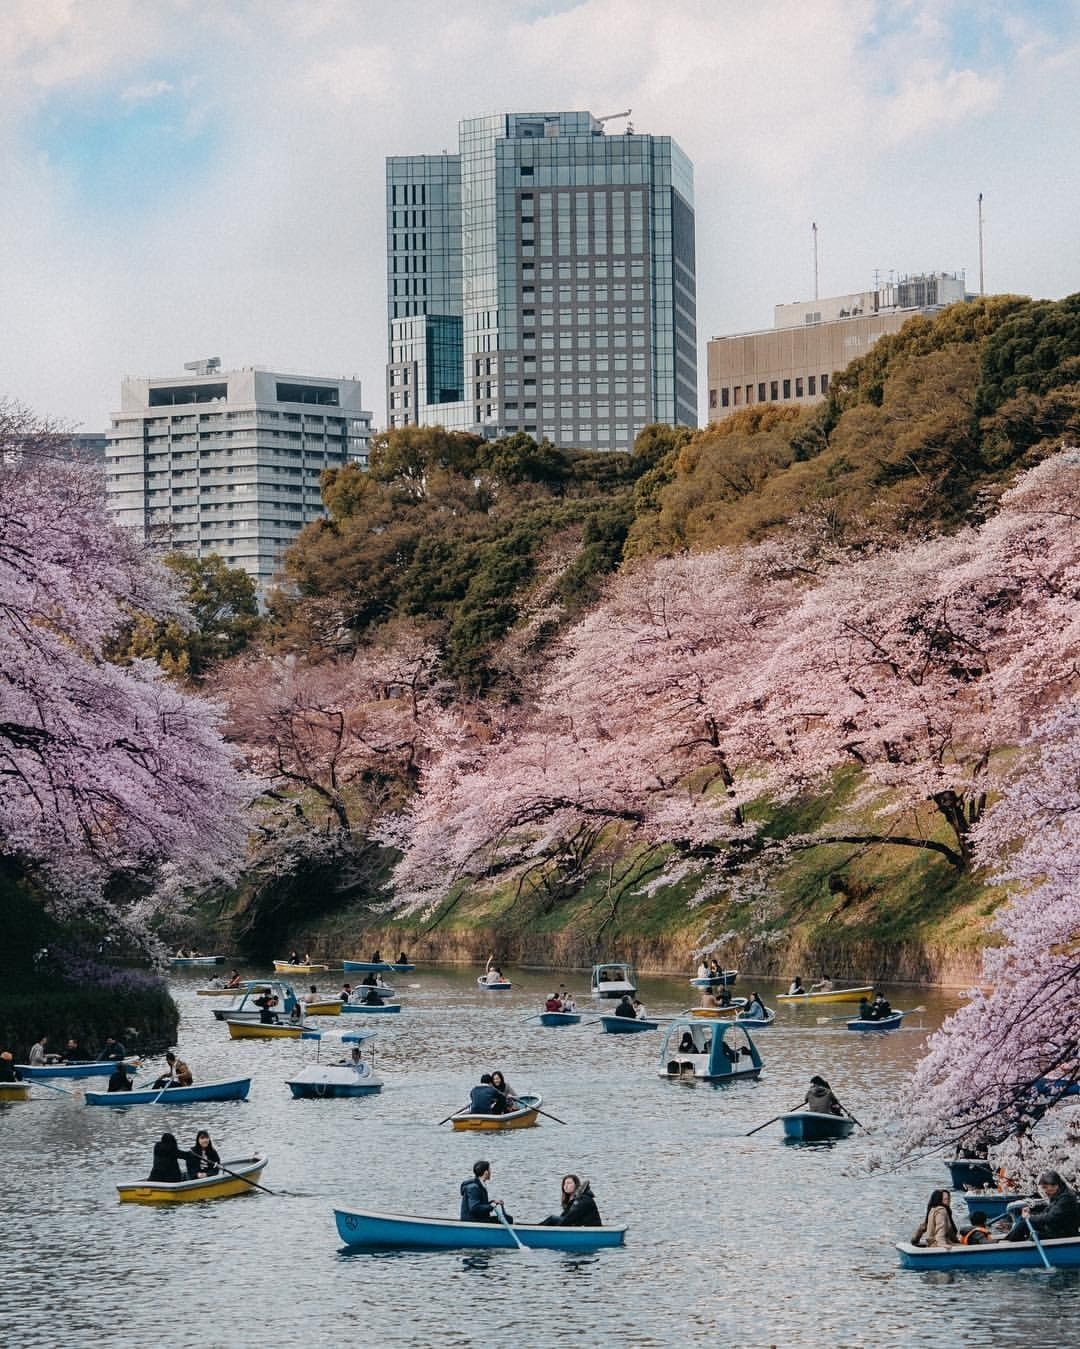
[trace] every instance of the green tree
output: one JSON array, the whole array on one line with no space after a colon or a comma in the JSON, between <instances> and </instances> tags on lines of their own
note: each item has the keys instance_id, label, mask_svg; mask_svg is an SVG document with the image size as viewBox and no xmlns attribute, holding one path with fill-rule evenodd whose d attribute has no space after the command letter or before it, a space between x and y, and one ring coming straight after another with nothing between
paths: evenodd
<instances>
[{"instance_id":1,"label":"green tree","mask_svg":"<svg viewBox=\"0 0 1080 1349\"><path fill-rule=\"evenodd\" d=\"M1006 401L1024 393L1042 395L1063 385L1077 383L1080 378L1080 295L1080 291L1059 301L1039 301L1030 303L1011 315L989 336L982 349L975 412L983 416L993 413Z\"/></svg>"}]
</instances>

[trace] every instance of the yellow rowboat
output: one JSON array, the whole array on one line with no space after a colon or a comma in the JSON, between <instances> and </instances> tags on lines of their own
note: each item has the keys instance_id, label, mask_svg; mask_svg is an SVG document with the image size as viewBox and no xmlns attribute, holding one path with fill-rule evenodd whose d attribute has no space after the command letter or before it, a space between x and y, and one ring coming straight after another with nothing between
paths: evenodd
<instances>
[{"instance_id":1,"label":"yellow rowboat","mask_svg":"<svg viewBox=\"0 0 1080 1349\"><path fill-rule=\"evenodd\" d=\"M26 1081L0 1082L0 1103L5 1102L24 1101L29 1098L30 1082Z\"/></svg>"},{"instance_id":2,"label":"yellow rowboat","mask_svg":"<svg viewBox=\"0 0 1080 1349\"><path fill-rule=\"evenodd\" d=\"M329 967L324 964L291 963L287 961L274 960L274 968L276 973L297 975L302 974L309 974L328 971Z\"/></svg>"},{"instance_id":3,"label":"yellow rowboat","mask_svg":"<svg viewBox=\"0 0 1080 1349\"><path fill-rule=\"evenodd\" d=\"M872 993L874 988L873 984L851 988L812 992L806 992L799 994L777 994L777 1001L796 1004L807 1002L858 1002L863 997Z\"/></svg>"},{"instance_id":4,"label":"yellow rowboat","mask_svg":"<svg viewBox=\"0 0 1080 1349\"><path fill-rule=\"evenodd\" d=\"M304 1009L306 1015L336 1016L341 1014L342 998L329 998L316 1001L303 1003Z\"/></svg>"},{"instance_id":5,"label":"yellow rowboat","mask_svg":"<svg viewBox=\"0 0 1080 1349\"><path fill-rule=\"evenodd\" d=\"M690 1009L686 1015L704 1019L733 1019L742 1008L733 1005L725 1008L703 1008L699 1007Z\"/></svg>"},{"instance_id":6,"label":"yellow rowboat","mask_svg":"<svg viewBox=\"0 0 1080 1349\"><path fill-rule=\"evenodd\" d=\"M451 1121L454 1131L481 1131L528 1128L536 1125L543 1097L536 1095L526 1095L519 1098L519 1110L496 1115L476 1114L465 1114L454 1116Z\"/></svg>"},{"instance_id":7,"label":"yellow rowboat","mask_svg":"<svg viewBox=\"0 0 1080 1349\"><path fill-rule=\"evenodd\" d=\"M237 1196L256 1192L251 1182L258 1182L268 1161L266 1156L229 1161L224 1164L236 1175L223 1173L198 1179L175 1182L138 1181L116 1184L119 1202L147 1204L163 1204L200 1201Z\"/></svg>"},{"instance_id":8,"label":"yellow rowboat","mask_svg":"<svg viewBox=\"0 0 1080 1349\"><path fill-rule=\"evenodd\" d=\"M284 1023L268 1024L257 1021L242 1021L227 1018L230 1036L234 1039L268 1039L279 1038L300 1039L306 1028L301 1023Z\"/></svg>"}]
</instances>

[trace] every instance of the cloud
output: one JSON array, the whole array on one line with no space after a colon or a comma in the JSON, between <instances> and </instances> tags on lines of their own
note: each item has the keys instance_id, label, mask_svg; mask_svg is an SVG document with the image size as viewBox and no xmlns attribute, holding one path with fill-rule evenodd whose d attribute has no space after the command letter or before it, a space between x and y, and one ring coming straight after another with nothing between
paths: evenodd
<instances>
[{"instance_id":1,"label":"cloud","mask_svg":"<svg viewBox=\"0 0 1080 1349\"><path fill-rule=\"evenodd\" d=\"M129 105L151 101L174 92L175 86L169 81L160 79L137 85L129 86L121 91L120 97L122 102Z\"/></svg>"}]
</instances>

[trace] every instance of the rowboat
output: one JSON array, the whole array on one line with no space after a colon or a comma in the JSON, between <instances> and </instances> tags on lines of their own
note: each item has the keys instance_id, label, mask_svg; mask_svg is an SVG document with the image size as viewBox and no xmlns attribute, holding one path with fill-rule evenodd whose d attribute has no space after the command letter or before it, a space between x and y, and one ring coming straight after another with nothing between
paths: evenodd
<instances>
[{"instance_id":1,"label":"rowboat","mask_svg":"<svg viewBox=\"0 0 1080 1349\"><path fill-rule=\"evenodd\" d=\"M786 1138L804 1141L820 1141L847 1137L853 1132L854 1122L847 1117L806 1110L801 1110L781 1115L781 1120Z\"/></svg>"},{"instance_id":2,"label":"rowboat","mask_svg":"<svg viewBox=\"0 0 1080 1349\"><path fill-rule=\"evenodd\" d=\"M340 1014L344 1006L342 998L327 998L309 1002L303 1002L305 1013L312 1016L320 1015L327 1016L336 1016Z\"/></svg>"},{"instance_id":3,"label":"rowboat","mask_svg":"<svg viewBox=\"0 0 1080 1349\"><path fill-rule=\"evenodd\" d=\"M328 971L329 967L324 964L297 963L281 960L273 960L275 973L293 975L309 974Z\"/></svg>"},{"instance_id":4,"label":"rowboat","mask_svg":"<svg viewBox=\"0 0 1080 1349\"><path fill-rule=\"evenodd\" d=\"M485 1131L528 1128L537 1124L539 1111L542 1104L542 1097L538 1095L523 1095L518 1097L519 1109L501 1114L479 1114L465 1113L452 1117L451 1121L454 1131Z\"/></svg>"},{"instance_id":5,"label":"rowboat","mask_svg":"<svg viewBox=\"0 0 1080 1349\"><path fill-rule=\"evenodd\" d=\"M26 1081L0 1082L0 1103L24 1101L29 1098L30 1083Z\"/></svg>"},{"instance_id":6,"label":"rowboat","mask_svg":"<svg viewBox=\"0 0 1080 1349\"><path fill-rule=\"evenodd\" d=\"M1038 1204L1042 1202L1040 1195L1024 1196L1014 1191L988 1190L966 1190L961 1193L970 1216L977 1212L983 1213L988 1221L992 1222L1001 1217L1008 1209L1010 1205Z\"/></svg>"},{"instance_id":7,"label":"rowboat","mask_svg":"<svg viewBox=\"0 0 1080 1349\"><path fill-rule=\"evenodd\" d=\"M396 968L389 962L381 961L373 962L343 960L342 965L343 971L347 973L354 972L388 972ZM402 971L413 968L412 966L400 966Z\"/></svg>"},{"instance_id":8,"label":"rowboat","mask_svg":"<svg viewBox=\"0 0 1080 1349\"><path fill-rule=\"evenodd\" d=\"M97 1076L110 1076L117 1066L116 1061L92 1061L68 1064L16 1065L17 1070L22 1077L27 1079L66 1078L85 1078ZM140 1059L135 1056L124 1058L123 1063L133 1068L138 1066Z\"/></svg>"},{"instance_id":9,"label":"rowboat","mask_svg":"<svg viewBox=\"0 0 1080 1349\"><path fill-rule=\"evenodd\" d=\"M223 1162L235 1176L224 1172L203 1178L176 1182L162 1182L143 1180L116 1184L119 1201L146 1204L189 1202L231 1197L255 1192L249 1181L258 1183L268 1160L266 1155Z\"/></svg>"},{"instance_id":10,"label":"rowboat","mask_svg":"<svg viewBox=\"0 0 1080 1349\"><path fill-rule=\"evenodd\" d=\"M538 1014L536 1018L542 1026L549 1027L579 1024L582 1019L581 1014L565 1012L551 1012L545 1011Z\"/></svg>"},{"instance_id":11,"label":"rowboat","mask_svg":"<svg viewBox=\"0 0 1080 1349\"><path fill-rule=\"evenodd\" d=\"M945 1247L918 1247L908 1243L896 1243L902 1268L922 1270L988 1270L1038 1268L1045 1267L1038 1248L1033 1241L996 1241L977 1245L956 1245ZM1080 1237L1041 1239L1041 1246L1051 1266L1058 1268L1080 1268Z\"/></svg>"},{"instance_id":12,"label":"rowboat","mask_svg":"<svg viewBox=\"0 0 1080 1349\"><path fill-rule=\"evenodd\" d=\"M986 1190L994 1183L994 1169L984 1157L955 1157L946 1163L954 1190Z\"/></svg>"},{"instance_id":13,"label":"rowboat","mask_svg":"<svg viewBox=\"0 0 1080 1349\"><path fill-rule=\"evenodd\" d=\"M723 1082L760 1077L764 1062L744 1027L729 1022L711 1024L690 1018L678 1018L671 1024L659 1057L658 1073L661 1078L690 1083L697 1081Z\"/></svg>"},{"instance_id":14,"label":"rowboat","mask_svg":"<svg viewBox=\"0 0 1080 1349\"><path fill-rule=\"evenodd\" d=\"M380 1004L354 1003L350 1002L342 1004L341 1009L342 1014L396 1014L401 1012L401 1003L384 1003Z\"/></svg>"},{"instance_id":15,"label":"rowboat","mask_svg":"<svg viewBox=\"0 0 1080 1349\"><path fill-rule=\"evenodd\" d=\"M501 1223L476 1223L450 1219L419 1217L354 1210L334 1210L339 1237L350 1247L360 1249L396 1249L419 1250L446 1249L516 1249L513 1237ZM586 1252L624 1245L626 1226L576 1227L514 1224L513 1231L521 1245L534 1249Z\"/></svg>"},{"instance_id":16,"label":"rowboat","mask_svg":"<svg viewBox=\"0 0 1080 1349\"><path fill-rule=\"evenodd\" d=\"M796 994L776 994L778 1001L794 1003L817 1002L858 1002L866 995L874 991L872 984L852 988L800 993Z\"/></svg>"},{"instance_id":17,"label":"rowboat","mask_svg":"<svg viewBox=\"0 0 1080 1349\"><path fill-rule=\"evenodd\" d=\"M182 1087L170 1087L163 1090L150 1090L110 1092L86 1092L86 1105L102 1105L124 1107L146 1104L175 1105L209 1101L246 1100L250 1089L251 1078L242 1078Z\"/></svg>"},{"instance_id":18,"label":"rowboat","mask_svg":"<svg viewBox=\"0 0 1080 1349\"><path fill-rule=\"evenodd\" d=\"M483 989L491 991L498 991L509 990L512 986L511 980L505 979L501 979L491 980L485 975L477 977L476 983Z\"/></svg>"},{"instance_id":19,"label":"rowboat","mask_svg":"<svg viewBox=\"0 0 1080 1349\"><path fill-rule=\"evenodd\" d=\"M689 980L690 985L697 988L709 988L733 985L737 978L738 971L734 969L723 970L720 974L694 977Z\"/></svg>"},{"instance_id":20,"label":"rowboat","mask_svg":"<svg viewBox=\"0 0 1080 1349\"><path fill-rule=\"evenodd\" d=\"M231 1039L268 1039L279 1038L300 1039L306 1035L310 1038L318 1038L318 1033L312 1031L299 1022L263 1023L259 1021L228 1019L227 1023Z\"/></svg>"},{"instance_id":21,"label":"rowboat","mask_svg":"<svg viewBox=\"0 0 1080 1349\"><path fill-rule=\"evenodd\" d=\"M739 997L740 998L732 998L728 1004L715 1007L698 1007L688 1009L683 1015L709 1019L716 1019L722 1017L733 1017L747 1005L747 999Z\"/></svg>"},{"instance_id":22,"label":"rowboat","mask_svg":"<svg viewBox=\"0 0 1080 1349\"><path fill-rule=\"evenodd\" d=\"M776 1014L774 1010L766 1007L764 1017L757 1015L750 1015L741 1011L736 1014L735 1021L739 1024L761 1028L773 1024Z\"/></svg>"},{"instance_id":23,"label":"rowboat","mask_svg":"<svg viewBox=\"0 0 1080 1349\"><path fill-rule=\"evenodd\" d=\"M258 1000L268 993L277 1000L272 1010L278 1015L289 1016L300 1003L292 983L284 980L269 979L243 987L230 1006L223 1008L212 1008L212 1014L216 1020L258 1020L263 1009L257 1005Z\"/></svg>"},{"instance_id":24,"label":"rowboat","mask_svg":"<svg viewBox=\"0 0 1080 1349\"><path fill-rule=\"evenodd\" d=\"M350 1098L375 1094L381 1091L383 1082L366 1062L355 1065L347 1064L311 1064L302 1069L294 1078L285 1081L294 1098L315 1099Z\"/></svg>"},{"instance_id":25,"label":"rowboat","mask_svg":"<svg viewBox=\"0 0 1080 1349\"><path fill-rule=\"evenodd\" d=\"M225 955L209 955L211 956L171 957L170 964L175 967L189 967L221 965L225 964L226 959Z\"/></svg>"},{"instance_id":26,"label":"rowboat","mask_svg":"<svg viewBox=\"0 0 1080 1349\"><path fill-rule=\"evenodd\" d=\"M608 962L593 966L591 977L591 995L595 997L612 998L620 998L625 994L633 995L637 992L636 976L632 965L618 962Z\"/></svg>"},{"instance_id":27,"label":"rowboat","mask_svg":"<svg viewBox=\"0 0 1080 1349\"><path fill-rule=\"evenodd\" d=\"M655 1030L659 1027L659 1022L647 1019L626 1017L615 1015L602 1015L599 1019L601 1023L603 1032L611 1034L631 1034Z\"/></svg>"},{"instance_id":28,"label":"rowboat","mask_svg":"<svg viewBox=\"0 0 1080 1349\"><path fill-rule=\"evenodd\" d=\"M248 988L252 986L248 981L231 987L212 987L196 989L196 995L205 997L237 998ZM266 985L260 985L263 989Z\"/></svg>"},{"instance_id":29,"label":"rowboat","mask_svg":"<svg viewBox=\"0 0 1080 1349\"><path fill-rule=\"evenodd\" d=\"M878 1032L894 1030L899 1028L905 1013L901 1011L895 1011L888 1016L876 1019L869 1019L857 1018L847 1021L846 1025L848 1030L859 1032Z\"/></svg>"}]
</instances>

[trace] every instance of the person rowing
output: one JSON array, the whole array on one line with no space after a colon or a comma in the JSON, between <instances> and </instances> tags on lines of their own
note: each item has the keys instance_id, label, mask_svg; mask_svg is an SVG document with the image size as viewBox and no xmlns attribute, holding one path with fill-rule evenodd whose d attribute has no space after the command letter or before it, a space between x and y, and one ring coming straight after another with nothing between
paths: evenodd
<instances>
[{"instance_id":1,"label":"person rowing","mask_svg":"<svg viewBox=\"0 0 1080 1349\"><path fill-rule=\"evenodd\" d=\"M811 1079L811 1084L804 1098L804 1103L808 1111L815 1113L829 1114L838 1116L844 1113L842 1107L832 1091L827 1081L819 1075L814 1075Z\"/></svg>"},{"instance_id":2,"label":"person rowing","mask_svg":"<svg viewBox=\"0 0 1080 1349\"><path fill-rule=\"evenodd\" d=\"M811 984L810 989L810 993L817 992L825 993L833 991L834 985L832 979L827 975L822 979Z\"/></svg>"},{"instance_id":3,"label":"person rowing","mask_svg":"<svg viewBox=\"0 0 1080 1349\"><path fill-rule=\"evenodd\" d=\"M239 971L234 968L231 972L227 981L224 986L227 989L239 988L241 984L241 979Z\"/></svg>"},{"instance_id":4,"label":"person rowing","mask_svg":"<svg viewBox=\"0 0 1080 1349\"><path fill-rule=\"evenodd\" d=\"M491 1074L486 1073L481 1076L479 1084L471 1089L469 1109L472 1114L485 1115L500 1114L505 1112L505 1106L503 1094L494 1087Z\"/></svg>"},{"instance_id":5,"label":"person rowing","mask_svg":"<svg viewBox=\"0 0 1080 1349\"><path fill-rule=\"evenodd\" d=\"M1043 1198L1033 1205L1024 1204L1005 1240L1022 1241L1031 1239L1029 1225L1041 1240L1075 1237L1080 1235L1080 1204L1074 1191L1067 1186L1058 1171L1046 1170L1038 1176L1038 1186Z\"/></svg>"},{"instance_id":6,"label":"person rowing","mask_svg":"<svg viewBox=\"0 0 1080 1349\"><path fill-rule=\"evenodd\" d=\"M151 1182L168 1183L178 1183L185 1179L180 1169L180 1160L189 1160L190 1154L180 1149L173 1134L165 1132L154 1146L152 1169L147 1179Z\"/></svg>"},{"instance_id":7,"label":"person rowing","mask_svg":"<svg viewBox=\"0 0 1080 1349\"><path fill-rule=\"evenodd\" d=\"M498 1201L492 1201L488 1196L487 1183L491 1177L491 1165L487 1160L480 1160L474 1163L472 1176L461 1183L460 1220L464 1222L480 1222L491 1223L500 1221L495 1209L501 1207ZM508 1223L513 1223L513 1217L504 1211L503 1216Z\"/></svg>"}]
</instances>

